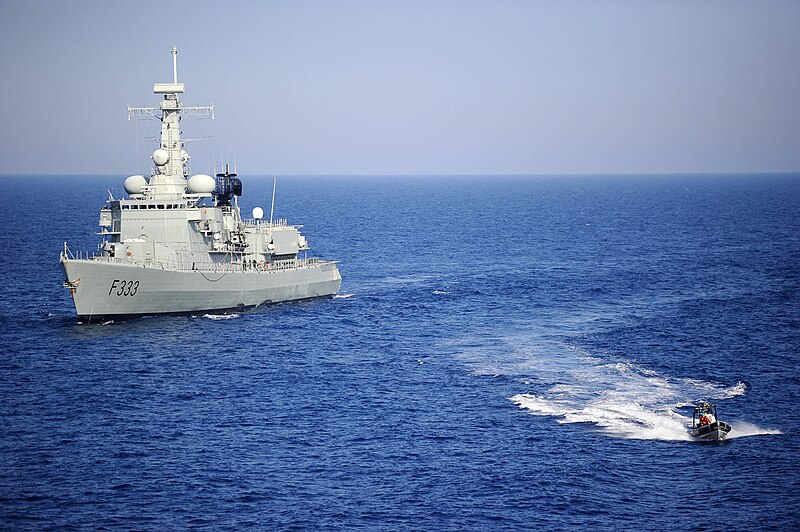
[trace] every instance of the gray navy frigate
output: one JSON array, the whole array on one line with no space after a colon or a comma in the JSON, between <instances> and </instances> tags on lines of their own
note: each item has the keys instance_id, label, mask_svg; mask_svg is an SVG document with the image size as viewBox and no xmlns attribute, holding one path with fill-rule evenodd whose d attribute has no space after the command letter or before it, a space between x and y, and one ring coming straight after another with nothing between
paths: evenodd
<instances>
[{"instance_id":1,"label":"gray navy frigate","mask_svg":"<svg viewBox=\"0 0 800 532\"><path fill-rule=\"evenodd\" d=\"M65 242L60 259L79 320L86 321L165 313L188 313L202 311L222 311L271 303L336 295L342 282L335 262L306 257L308 242L296 226L287 224L285 220L263 220L263 210L255 207L252 220L242 220L237 198L243 193L241 180L227 169L214 177L204 174L189 175L189 156L181 139L180 114L213 114L214 107L184 107L178 98L184 91L184 84L177 81L177 49L173 47L173 82L154 84L154 94L163 96L156 108L128 108L129 115L152 115L161 121L160 144L152 154L153 168L150 176L132 175L123 183L128 198L110 199L100 211L99 225L102 242L95 253L73 252Z\"/></svg>"}]
</instances>

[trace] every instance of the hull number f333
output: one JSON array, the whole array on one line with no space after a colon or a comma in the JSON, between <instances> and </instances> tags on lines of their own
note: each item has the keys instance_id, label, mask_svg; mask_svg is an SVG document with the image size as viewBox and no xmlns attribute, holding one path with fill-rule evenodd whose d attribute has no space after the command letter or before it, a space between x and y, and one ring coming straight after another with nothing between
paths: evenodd
<instances>
[{"instance_id":1,"label":"hull number f333","mask_svg":"<svg viewBox=\"0 0 800 532\"><path fill-rule=\"evenodd\" d=\"M137 280L115 280L112 283L108 293L109 297L112 293L118 296L135 296L140 282Z\"/></svg>"}]
</instances>

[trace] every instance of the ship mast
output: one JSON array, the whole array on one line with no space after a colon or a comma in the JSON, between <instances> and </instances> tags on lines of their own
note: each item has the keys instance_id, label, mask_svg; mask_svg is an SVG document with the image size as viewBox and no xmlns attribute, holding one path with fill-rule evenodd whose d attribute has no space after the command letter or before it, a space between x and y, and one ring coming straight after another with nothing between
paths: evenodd
<instances>
[{"instance_id":1,"label":"ship mast","mask_svg":"<svg viewBox=\"0 0 800 532\"><path fill-rule=\"evenodd\" d=\"M177 78L177 50L175 45L174 44L171 52L173 56L173 83L177 84L178 83Z\"/></svg>"},{"instance_id":2,"label":"ship mast","mask_svg":"<svg viewBox=\"0 0 800 532\"><path fill-rule=\"evenodd\" d=\"M161 120L161 132L160 145L151 156L155 167L150 179L146 194L150 198L168 198L181 197L185 192L188 173L188 154L185 150L180 134L180 115L206 114L214 118L214 105L201 107L185 107L177 96L184 93L184 84L177 81L177 48L173 45L171 52L173 57L173 83L155 83L153 93L163 95L158 107L146 107L136 108L128 106L128 120L134 115L151 115Z\"/></svg>"}]
</instances>

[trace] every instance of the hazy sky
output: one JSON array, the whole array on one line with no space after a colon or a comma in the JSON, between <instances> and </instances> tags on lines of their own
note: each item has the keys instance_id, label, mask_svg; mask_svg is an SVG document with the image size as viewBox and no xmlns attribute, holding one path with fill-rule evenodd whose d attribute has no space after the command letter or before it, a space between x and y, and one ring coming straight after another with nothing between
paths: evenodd
<instances>
[{"instance_id":1,"label":"hazy sky","mask_svg":"<svg viewBox=\"0 0 800 532\"><path fill-rule=\"evenodd\" d=\"M106 173L124 175L149 171L149 155L156 145L143 137L157 133L157 120L127 122L126 105L155 105L152 83L171 81L171 45L179 47L178 76L186 84L185 105L216 105L216 120L184 119L184 137L208 139L189 143L193 173L208 172L211 161L235 160L242 174L481 174L800 171L800 1L612 1L463 1L324 1L200 2L26 1L0 0L0 67L3 99L0 108L0 173Z\"/></svg>"}]
</instances>

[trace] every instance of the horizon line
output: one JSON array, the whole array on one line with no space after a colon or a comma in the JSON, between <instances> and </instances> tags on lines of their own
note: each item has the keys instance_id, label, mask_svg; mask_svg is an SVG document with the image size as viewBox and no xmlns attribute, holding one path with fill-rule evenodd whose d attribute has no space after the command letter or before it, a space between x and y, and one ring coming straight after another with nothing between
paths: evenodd
<instances>
[{"instance_id":1,"label":"horizon line","mask_svg":"<svg viewBox=\"0 0 800 532\"><path fill-rule=\"evenodd\" d=\"M672 172L659 171L655 172L600 172L596 173L586 172L542 173L399 173L395 174L369 173L258 173L238 174L254 177L270 177L274 176L287 177L443 177L577 177L632 176L710 176L785 175L800 175L800 170L789 170L787 171L694 171ZM89 177L126 177L134 174L109 173L42 172L38 173L0 173L0 178L9 176L28 177L82 176Z\"/></svg>"}]
</instances>

